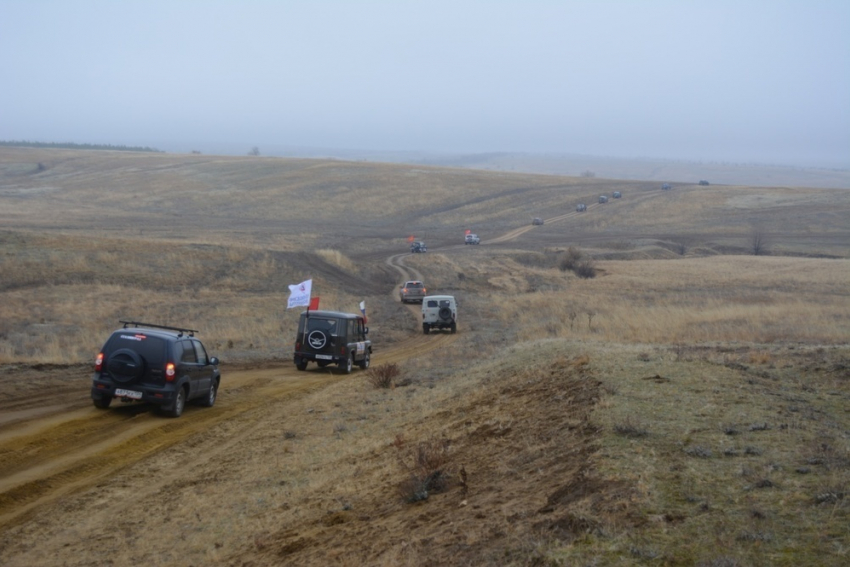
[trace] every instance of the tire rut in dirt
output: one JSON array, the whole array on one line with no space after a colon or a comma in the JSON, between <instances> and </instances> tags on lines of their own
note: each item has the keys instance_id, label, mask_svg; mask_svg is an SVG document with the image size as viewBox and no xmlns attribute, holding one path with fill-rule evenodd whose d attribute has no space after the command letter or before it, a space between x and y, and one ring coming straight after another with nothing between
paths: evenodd
<instances>
[{"instance_id":1,"label":"tire rut in dirt","mask_svg":"<svg viewBox=\"0 0 850 567\"><path fill-rule=\"evenodd\" d=\"M188 409L181 419L170 420L153 415L143 416L141 421L112 410L105 412L92 409L89 417L75 420L6 442L0 448L5 458L18 452L20 456L7 464L4 459L0 485L0 526L11 524L25 517L32 510L70 492L84 488L151 455L187 440L217 424L274 403L283 396L287 397L327 386L337 378L328 375L296 376L294 368L275 370L276 376L287 380L263 380L241 388L240 397L225 395L212 409ZM150 413L150 408L140 404L134 408ZM29 455L20 448L28 448L33 452ZM60 440L51 439L53 435L60 435ZM268 374L266 370L253 371Z\"/></svg>"}]
</instances>

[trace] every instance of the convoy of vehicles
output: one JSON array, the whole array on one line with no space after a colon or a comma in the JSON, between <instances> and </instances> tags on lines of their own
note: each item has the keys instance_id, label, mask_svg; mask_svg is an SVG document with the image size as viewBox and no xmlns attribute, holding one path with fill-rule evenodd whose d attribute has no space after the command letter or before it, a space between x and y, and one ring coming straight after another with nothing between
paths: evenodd
<instances>
[{"instance_id":1,"label":"convoy of vehicles","mask_svg":"<svg viewBox=\"0 0 850 567\"><path fill-rule=\"evenodd\" d=\"M123 327L113 332L97 356L91 394L94 405L99 408L108 408L113 400L150 402L157 405L164 414L174 417L181 416L187 402L195 400L201 405L209 407L215 403L220 383L219 359L209 356L204 346L191 329L121 320ZM311 361L321 368L334 364L349 374L355 364L366 370L370 364L372 347L364 315L308 309L300 315L292 360L299 370L305 370ZM422 330L427 335L432 330L448 330L455 334L457 327L457 301L452 295L428 295L422 280L408 280L400 288L401 303L422 303ZM424 253L428 249L422 240L410 242L410 253ZM470 245L480 245L479 235L467 231L463 242ZM587 205L580 203L575 207L577 212L587 212ZM532 221L533 226L545 224L542 218L536 216ZM599 204L609 202L606 194L598 197ZM615 191L612 198L621 199L621 192ZM667 190L671 186L665 183L661 188Z\"/></svg>"}]
</instances>

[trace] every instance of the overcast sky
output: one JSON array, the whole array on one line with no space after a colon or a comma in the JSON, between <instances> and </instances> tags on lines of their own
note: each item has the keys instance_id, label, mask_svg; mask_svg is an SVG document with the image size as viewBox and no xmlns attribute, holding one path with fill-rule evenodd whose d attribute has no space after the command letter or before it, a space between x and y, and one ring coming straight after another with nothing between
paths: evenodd
<instances>
[{"instance_id":1,"label":"overcast sky","mask_svg":"<svg viewBox=\"0 0 850 567\"><path fill-rule=\"evenodd\" d=\"M850 1L844 0L385 0L126 0L0 0L0 140L66 141L150 146L181 152L228 143L237 146L298 146L396 151L472 152L519 151L850 167Z\"/></svg>"}]
</instances>

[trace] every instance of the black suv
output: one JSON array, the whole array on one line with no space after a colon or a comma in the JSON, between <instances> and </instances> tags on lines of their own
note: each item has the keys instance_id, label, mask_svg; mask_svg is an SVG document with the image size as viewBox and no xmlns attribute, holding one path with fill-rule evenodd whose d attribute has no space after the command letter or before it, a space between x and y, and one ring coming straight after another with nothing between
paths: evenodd
<instances>
[{"instance_id":1,"label":"black suv","mask_svg":"<svg viewBox=\"0 0 850 567\"><path fill-rule=\"evenodd\" d=\"M309 361L316 362L320 369L334 363L346 373L351 373L355 362L364 370L369 367L372 350L372 343L367 337L368 331L364 317L360 315L331 311L303 311L300 316L294 352L294 362L298 370L306 370Z\"/></svg>"},{"instance_id":2,"label":"black suv","mask_svg":"<svg viewBox=\"0 0 850 567\"><path fill-rule=\"evenodd\" d=\"M115 398L125 402L139 401L157 404L165 415L176 418L182 414L187 401L196 400L201 406L212 407L215 401L220 381L219 361L217 357L209 357L201 341L194 337L195 330L129 321L120 321L124 327L113 332L97 356L91 392L93 402L96 407L106 410Z\"/></svg>"}]
</instances>

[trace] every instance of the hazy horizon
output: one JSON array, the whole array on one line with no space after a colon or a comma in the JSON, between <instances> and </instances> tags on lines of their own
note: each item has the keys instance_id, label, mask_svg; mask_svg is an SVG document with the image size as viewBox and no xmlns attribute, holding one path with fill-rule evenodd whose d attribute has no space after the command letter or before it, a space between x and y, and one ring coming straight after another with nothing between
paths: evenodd
<instances>
[{"instance_id":1,"label":"hazy horizon","mask_svg":"<svg viewBox=\"0 0 850 567\"><path fill-rule=\"evenodd\" d=\"M595 155L630 158L771 163L818 167L850 167L850 3L833 0L707 2L647 1L436 1L427 3L363 1L201 1L125 3L73 0L5 0L0 6L0 68L5 84L0 93L0 140L146 145L169 151L210 151L215 148L299 148L450 154L498 152Z\"/></svg>"}]
</instances>

